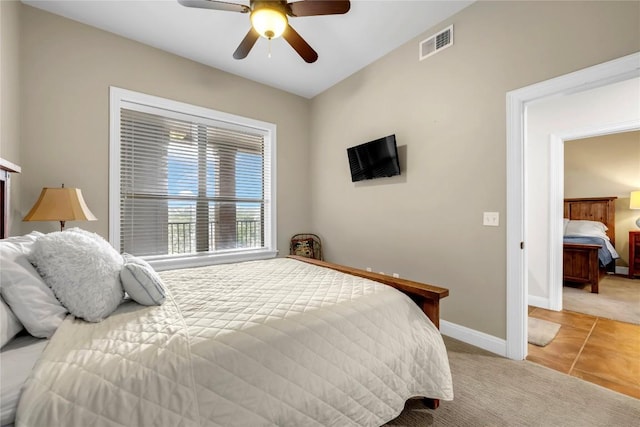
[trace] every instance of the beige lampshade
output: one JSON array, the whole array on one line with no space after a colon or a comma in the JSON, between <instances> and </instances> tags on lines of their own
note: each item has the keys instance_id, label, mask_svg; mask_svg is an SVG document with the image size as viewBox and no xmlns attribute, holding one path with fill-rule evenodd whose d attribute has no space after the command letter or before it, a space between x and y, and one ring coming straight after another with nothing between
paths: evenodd
<instances>
[{"instance_id":1,"label":"beige lampshade","mask_svg":"<svg viewBox=\"0 0 640 427\"><path fill-rule=\"evenodd\" d=\"M630 194L630 209L640 209L640 190L636 190L638 191L632 191Z\"/></svg>"},{"instance_id":2,"label":"beige lampshade","mask_svg":"<svg viewBox=\"0 0 640 427\"><path fill-rule=\"evenodd\" d=\"M89 209L84 200L80 189L74 188L63 188L43 188L41 193L37 201L28 214L24 217L23 221L60 221L62 230L65 221L95 221L97 219Z\"/></svg>"}]
</instances>

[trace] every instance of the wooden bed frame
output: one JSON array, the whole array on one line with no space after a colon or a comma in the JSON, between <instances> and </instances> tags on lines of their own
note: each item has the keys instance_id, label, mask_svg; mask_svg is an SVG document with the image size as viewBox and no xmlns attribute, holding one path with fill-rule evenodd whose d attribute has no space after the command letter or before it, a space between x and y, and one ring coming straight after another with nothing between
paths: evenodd
<instances>
[{"instance_id":1,"label":"wooden bed frame","mask_svg":"<svg viewBox=\"0 0 640 427\"><path fill-rule=\"evenodd\" d=\"M601 245L587 244L573 244L563 243L563 281L570 282L591 284L591 293L599 293L599 281L606 273L606 269L599 266L598 251ZM618 197L601 197L597 198L570 198L564 200L564 217L573 220L587 220L603 222L608 228L606 233L615 248L615 201Z\"/></svg>"}]
</instances>

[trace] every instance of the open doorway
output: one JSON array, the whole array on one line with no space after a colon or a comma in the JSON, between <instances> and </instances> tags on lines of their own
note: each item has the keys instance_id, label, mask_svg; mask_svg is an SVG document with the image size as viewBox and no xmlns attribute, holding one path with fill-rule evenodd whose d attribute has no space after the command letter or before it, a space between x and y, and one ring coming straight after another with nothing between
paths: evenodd
<instances>
[{"instance_id":1,"label":"open doorway","mask_svg":"<svg viewBox=\"0 0 640 427\"><path fill-rule=\"evenodd\" d=\"M514 359L523 360L527 353L527 327L526 323L529 288L528 276L531 250L530 238L527 207L531 205L531 199L527 191L531 185L549 190L545 197L539 197L544 202L537 206L543 213L538 217L546 223L536 231L536 235L546 240L545 248L554 249L547 243L554 238L561 242L562 230L562 221L552 225L552 214L555 204L562 206L562 192L550 185L551 180L550 176L563 168L554 169L551 164L547 167L540 182L530 183L525 173L525 165L534 159L526 154L526 150L532 143L532 137L529 133L530 127L529 115L532 108L544 101L554 97L560 99L568 94L578 93L640 77L640 54L633 54L625 57L507 93L507 356ZM637 111L630 109L631 119L613 120L609 118L608 123L616 123L618 127L630 129L639 127ZM555 258L557 265L546 266L546 278L553 272L561 271L561 263L557 263L560 253ZM549 135L558 133L554 130L540 135L549 151L550 147ZM606 118L607 110L595 114L596 119ZM568 131L563 135L557 136L559 142L569 138ZM575 125L566 129L575 130L585 126ZM560 247L555 250L561 252ZM548 292L546 297L551 298Z\"/></svg>"},{"instance_id":2,"label":"open doorway","mask_svg":"<svg viewBox=\"0 0 640 427\"><path fill-rule=\"evenodd\" d=\"M613 246L615 252L619 257L615 262L615 269L611 269L599 282L598 294L591 294L591 285L575 282L554 285L561 287L562 308L574 312L583 313L634 324L640 324L640 281L628 278L629 252L629 233L638 229L635 222L638 213L629 209L630 193L640 188L640 130L629 131L564 141L564 198L574 199L612 196L617 198L613 200L615 217L614 226L606 232L614 235L605 242L594 239L594 243L609 243L601 246ZM576 232L576 227L568 227L569 232ZM587 240L580 237L570 239L580 241ZM587 226L598 225L586 222ZM578 234L586 230L577 229ZM603 258L608 254L604 251Z\"/></svg>"},{"instance_id":3,"label":"open doorway","mask_svg":"<svg viewBox=\"0 0 640 427\"><path fill-rule=\"evenodd\" d=\"M544 346L528 345L527 360L600 385L634 397L640 397L638 370L628 369L637 363L636 343L640 343L640 317L637 307L640 302L640 283L625 277L608 274L598 281L598 293L592 293L593 282L563 286L562 275L555 284L561 299L557 312L530 305L527 313L534 323L542 321L551 322L559 327L554 338ZM580 248L581 243L610 243L615 253L619 252L627 259L628 243L625 238L630 227L629 193L640 184L640 141L638 132L622 132L581 138L562 140L564 162L558 162L564 178L564 186L560 181L558 192L565 201L564 217L576 220L565 224L567 241L549 242L559 246L559 252L568 258L562 265L568 267L568 277L582 277L582 271L572 271L577 267L571 261L572 246L561 248L564 242ZM608 240L598 239L592 242L583 236L597 232ZM556 218L551 218L551 222L564 221L560 211Z\"/></svg>"},{"instance_id":4,"label":"open doorway","mask_svg":"<svg viewBox=\"0 0 640 427\"><path fill-rule=\"evenodd\" d=\"M632 367L637 365L637 346L640 342L640 281L627 278L628 244L629 231L635 229L635 212L629 209L629 193L640 186L640 134L637 130L563 141L564 153L563 174L564 178L563 197L568 200L569 215L565 209L565 216L573 217L574 212L581 218L593 215L590 220L576 221L577 227L567 226L565 235L581 234L602 223L596 221L601 210L607 213L602 220L610 227L604 234L620 256L617 274L607 274L598 281L598 293L592 293L591 283L557 283L562 306L560 311L551 311L529 305L528 316L538 322L552 322L560 327L556 336L545 346L528 345L527 360L555 370L602 386L633 397L640 398L640 374ZM582 241L584 237L577 237L577 242ZM569 238L574 244L576 238Z\"/></svg>"},{"instance_id":5,"label":"open doorway","mask_svg":"<svg viewBox=\"0 0 640 427\"><path fill-rule=\"evenodd\" d=\"M516 359L527 357L527 329L528 303L532 300L540 307L562 306L562 248L564 195L563 180L563 151L565 141L590 136L640 129L640 102L637 97L640 87L640 54L635 54L512 92L507 95L507 282L507 356ZM590 346L587 340L597 329L598 318L584 319L567 316L572 324L584 321L585 342L578 344L578 353ZM601 352L588 357L595 368L606 366L611 370L614 366L607 362L613 359L626 361L626 358ZM611 88L623 88L626 83L631 85L612 97L610 104L599 104L588 98L590 92L604 94ZM598 383L586 366L579 366L579 359L566 360L569 372L578 367L576 376ZM620 363L621 382L616 384L618 391L629 392L624 376L628 370ZM605 379L600 385L610 386L612 382ZM640 393L640 389L632 387L631 393ZM632 330L628 336L637 336L637 330ZM562 104L579 100L570 107ZM637 360L632 355L627 360ZM569 111L569 116L560 114ZM557 354L566 356L566 352Z\"/></svg>"},{"instance_id":6,"label":"open doorway","mask_svg":"<svg viewBox=\"0 0 640 427\"><path fill-rule=\"evenodd\" d=\"M541 100L528 107L526 117L525 170L525 221L527 252L528 305L555 310L562 310L564 205L565 194L564 157L566 142L635 130L640 126L640 103L636 95L640 90L640 78L636 77L565 95ZM601 190L590 188L578 190L587 192L580 197L625 196L631 188L629 183L624 183L625 189L615 194L598 194ZM634 176L624 179L638 179ZM608 224L613 228L616 223Z\"/></svg>"}]
</instances>

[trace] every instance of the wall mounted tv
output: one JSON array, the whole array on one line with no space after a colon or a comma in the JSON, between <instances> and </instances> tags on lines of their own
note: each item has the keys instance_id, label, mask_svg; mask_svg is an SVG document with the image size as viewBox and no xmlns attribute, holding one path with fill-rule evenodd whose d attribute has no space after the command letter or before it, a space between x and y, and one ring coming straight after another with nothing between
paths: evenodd
<instances>
[{"instance_id":1,"label":"wall mounted tv","mask_svg":"<svg viewBox=\"0 0 640 427\"><path fill-rule=\"evenodd\" d=\"M400 175L400 169L395 134L346 149L348 156L352 180L354 182L370 179Z\"/></svg>"}]
</instances>

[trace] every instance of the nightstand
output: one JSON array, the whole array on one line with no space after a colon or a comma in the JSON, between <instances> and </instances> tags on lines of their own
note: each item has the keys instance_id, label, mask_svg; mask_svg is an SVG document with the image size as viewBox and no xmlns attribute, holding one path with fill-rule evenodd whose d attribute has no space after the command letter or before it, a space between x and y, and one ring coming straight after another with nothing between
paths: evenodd
<instances>
[{"instance_id":1,"label":"nightstand","mask_svg":"<svg viewBox=\"0 0 640 427\"><path fill-rule=\"evenodd\" d=\"M629 278L640 275L640 230L636 230L634 231L629 231Z\"/></svg>"}]
</instances>

